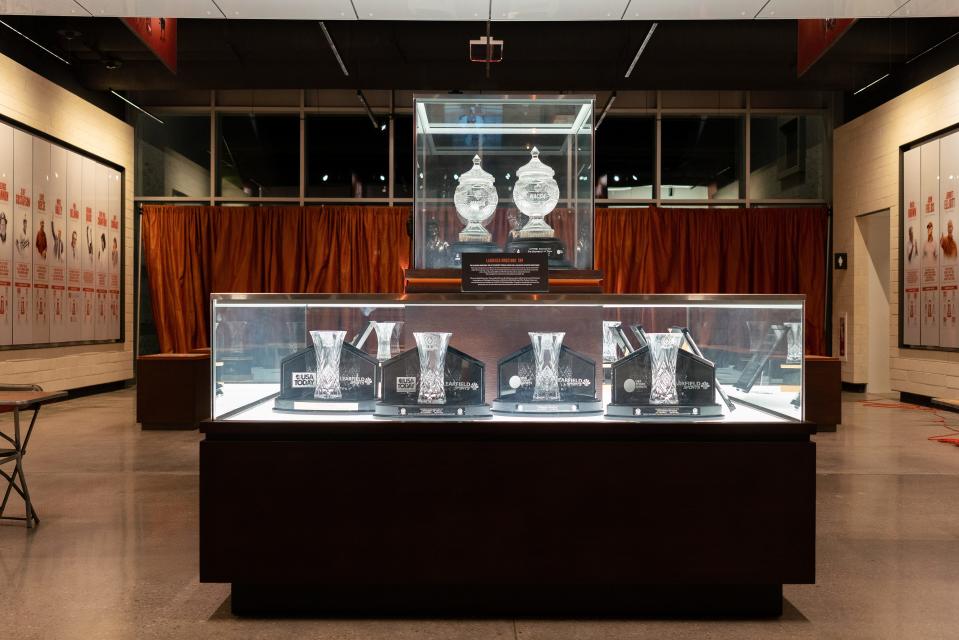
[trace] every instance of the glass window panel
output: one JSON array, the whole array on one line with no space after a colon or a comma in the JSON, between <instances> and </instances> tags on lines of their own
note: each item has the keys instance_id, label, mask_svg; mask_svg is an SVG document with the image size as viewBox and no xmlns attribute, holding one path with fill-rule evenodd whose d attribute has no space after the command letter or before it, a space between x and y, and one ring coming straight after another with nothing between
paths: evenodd
<instances>
[{"instance_id":1,"label":"glass window panel","mask_svg":"<svg viewBox=\"0 0 959 640\"><path fill-rule=\"evenodd\" d=\"M297 197L299 193L299 115L261 115L252 113L239 115L219 115L219 145L218 152L219 176L218 195L229 197Z\"/></svg>"},{"instance_id":2,"label":"glass window panel","mask_svg":"<svg viewBox=\"0 0 959 640\"><path fill-rule=\"evenodd\" d=\"M413 198L417 173L414 169L414 155L413 116L404 116L394 117L394 168L395 172L394 185L394 196L398 198Z\"/></svg>"},{"instance_id":3,"label":"glass window panel","mask_svg":"<svg viewBox=\"0 0 959 640\"><path fill-rule=\"evenodd\" d=\"M623 199L653 199L655 152L655 119L650 117L607 117L596 131L596 144L595 148L596 176L595 194L596 198Z\"/></svg>"},{"instance_id":4,"label":"glass window panel","mask_svg":"<svg viewBox=\"0 0 959 640\"><path fill-rule=\"evenodd\" d=\"M751 118L750 153L750 197L754 199L781 198L803 198L818 199L823 198L823 178L827 157L826 140L823 117L818 115L787 115L783 116L756 116Z\"/></svg>"},{"instance_id":5,"label":"glass window panel","mask_svg":"<svg viewBox=\"0 0 959 640\"><path fill-rule=\"evenodd\" d=\"M208 197L210 190L210 115L184 116L162 116L162 124L143 114L137 113L135 118L136 148L135 195L150 197Z\"/></svg>"},{"instance_id":6,"label":"glass window panel","mask_svg":"<svg viewBox=\"0 0 959 640\"><path fill-rule=\"evenodd\" d=\"M374 127L367 116L311 115L306 119L306 171L307 183L306 196L313 197L346 198L353 197L388 198L389 146L389 130Z\"/></svg>"},{"instance_id":7,"label":"glass window panel","mask_svg":"<svg viewBox=\"0 0 959 640\"><path fill-rule=\"evenodd\" d=\"M662 173L660 198L665 199L734 199L742 197L740 182L744 142L743 117L704 116L664 117L662 121Z\"/></svg>"}]
</instances>

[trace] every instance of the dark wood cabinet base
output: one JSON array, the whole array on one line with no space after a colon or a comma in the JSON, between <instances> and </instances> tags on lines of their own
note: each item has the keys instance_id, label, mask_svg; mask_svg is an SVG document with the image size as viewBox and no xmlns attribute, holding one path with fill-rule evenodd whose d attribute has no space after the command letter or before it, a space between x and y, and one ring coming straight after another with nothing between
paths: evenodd
<instances>
[{"instance_id":1,"label":"dark wood cabinet base","mask_svg":"<svg viewBox=\"0 0 959 640\"><path fill-rule=\"evenodd\" d=\"M423 614L769 616L781 612L781 584L815 582L815 444L809 440L813 427L803 423L646 423L558 419L552 422L473 422L434 424L424 422L204 422L200 454L200 581L231 583L236 613L350 613L368 615Z\"/></svg>"},{"instance_id":2,"label":"dark wood cabinet base","mask_svg":"<svg viewBox=\"0 0 959 640\"><path fill-rule=\"evenodd\" d=\"M357 616L367 617L404 616L442 617L453 616L540 617L654 617L779 617L783 610L782 585L594 585L584 586L448 585L429 588L411 588L407 585L389 586L362 586L308 587L232 584L231 609L235 615L246 616L280 615Z\"/></svg>"}]
</instances>

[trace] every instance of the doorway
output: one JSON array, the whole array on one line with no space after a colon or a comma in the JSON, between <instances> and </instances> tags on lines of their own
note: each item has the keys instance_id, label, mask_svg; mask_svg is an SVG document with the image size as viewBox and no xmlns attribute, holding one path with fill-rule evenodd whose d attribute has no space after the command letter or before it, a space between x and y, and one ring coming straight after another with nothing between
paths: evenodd
<instances>
[{"instance_id":1,"label":"doorway","mask_svg":"<svg viewBox=\"0 0 959 640\"><path fill-rule=\"evenodd\" d=\"M871 393L886 393L890 391L890 368L889 364L890 348L890 210L884 210L859 216L856 220L864 243L868 259L863 261L862 268L866 270L866 320L868 340L867 345L867 379L866 392Z\"/></svg>"}]
</instances>

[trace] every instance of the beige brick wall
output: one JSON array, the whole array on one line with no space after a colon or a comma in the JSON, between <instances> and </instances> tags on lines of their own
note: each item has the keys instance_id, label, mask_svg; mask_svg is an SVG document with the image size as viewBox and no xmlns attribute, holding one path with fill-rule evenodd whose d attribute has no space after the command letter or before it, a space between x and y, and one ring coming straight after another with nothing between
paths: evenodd
<instances>
[{"instance_id":1,"label":"beige brick wall","mask_svg":"<svg viewBox=\"0 0 959 640\"><path fill-rule=\"evenodd\" d=\"M0 382L37 383L49 390L68 389L133 378L133 242L133 193L134 137L132 127L70 92L47 80L5 56L0 55L0 113L54 137L125 167L124 238L124 343L0 351Z\"/></svg>"},{"instance_id":2,"label":"beige brick wall","mask_svg":"<svg viewBox=\"0 0 959 640\"><path fill-rule=\"evenodd\" d=\"M850 331L850 347L842 369L844 382L867 383L868 360L868 331L888 331L891 348L889 358L891 385L893 390L935 396L959 396L959 353L933 352L898 348L899 297L899 147L924 136L959 123L959 65L835 130L834 135L834 252L849 252L850 266L848 272L837 271L834 276L833 349L838 355L838 318L840 313L847 312ZM867 311L867 265L869 258L855 216L885 209L890 209L890 275L891 317L889 327L879 327L870 322Z\"/></svg>"}]
</instances>

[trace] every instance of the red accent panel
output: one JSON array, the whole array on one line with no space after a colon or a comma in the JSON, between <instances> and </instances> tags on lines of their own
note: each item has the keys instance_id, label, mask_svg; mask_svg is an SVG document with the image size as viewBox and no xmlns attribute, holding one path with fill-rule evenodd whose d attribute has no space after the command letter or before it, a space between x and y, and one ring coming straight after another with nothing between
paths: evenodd
<instances>
[{"instance_id":1,"label":"red accent panel","mask_svg":"<svg viewBox=\"0 0 959 640\"><path fill-rule=\"evenodd\" d=\"M849 29L857 21L853 19L802 19L797 21L798 25L797 48L797 77L800 77L832 47Z\"/></svg>"},{"instance_id":2,"label":"red accent panel","mask_svg":"<svg viewBox=\"0 0 959 640\"><path fill-rule=\"evenodd\" d=\"M177 74L177 18L121 18L128 27L164 64L172 73Z\"/></svg>"}]
</instances>

